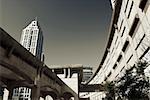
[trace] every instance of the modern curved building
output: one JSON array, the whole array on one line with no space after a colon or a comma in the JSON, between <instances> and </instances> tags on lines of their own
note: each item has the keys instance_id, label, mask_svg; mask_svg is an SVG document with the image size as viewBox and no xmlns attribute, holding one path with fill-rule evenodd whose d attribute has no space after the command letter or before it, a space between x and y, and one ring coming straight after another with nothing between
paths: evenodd
<instances>
[{"instance_id":1,"label":"modern curved building","mask_svg":"<svg viewBox=\"0 0 150 100\"><path fill-rule=\"evenodd\" d=\"M150 0L111 0L113 13L112 12L112 17L109 30L109 36L105 51L102 59L100 63L99 67L96 72L89 81L88 84L102 84L106 81L112 81L116 80L124 74L125 70L129 68L135 64L139 59L144 59L148 61L150 61ZM90 100L100 100L105 97L105 93L103 92L95 92L93 93L89 93L85 96L90 98ZM150 74L150 65L147 69Z\"/></svg>"}]
</instances>

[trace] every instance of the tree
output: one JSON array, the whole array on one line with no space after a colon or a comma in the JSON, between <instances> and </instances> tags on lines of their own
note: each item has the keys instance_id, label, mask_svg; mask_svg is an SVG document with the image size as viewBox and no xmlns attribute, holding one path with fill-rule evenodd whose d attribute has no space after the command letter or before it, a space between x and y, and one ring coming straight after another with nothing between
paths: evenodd
<instances>
[{"instance_id":1,"label":"tree","mask_svg":"<svg viewBox=\"0 0 150 100\"><path fill-rule=\"evenodd\" d=\"M144 72L145 68L149 65L146 61L140 61L131 68L127 70L126 69L125 75L118 80L116 85L117 91L118 96L122 98L125 98L129 100L149 100L148 97L148 95L147 95L150 89L150 84L148 79L147 81L147 79Z\"/></svg>"},{"instance_id":2,"label":"tree","mask_svg":"<svg viewBox=\"0 0 150 100\"><path fill-rule=\"evenodd\" d=\"M111 82L106 81L106 83L104 84L106 95L105 100L115 100L115 85L113 81Z\"/></svg>"}]
</instances>

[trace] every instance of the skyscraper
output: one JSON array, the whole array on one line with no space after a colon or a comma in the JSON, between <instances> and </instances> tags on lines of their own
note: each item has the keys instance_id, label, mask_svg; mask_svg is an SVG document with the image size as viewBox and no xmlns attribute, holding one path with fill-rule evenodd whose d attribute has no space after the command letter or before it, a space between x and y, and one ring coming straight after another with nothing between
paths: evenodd
<instances>
[{"instance_id":1,"label":"skyscraper","mask_svg":"<svg viewBox=\"0 0 150 100\"><path fill-rule=\"evenodd\" d=\"M38 19L36 19L32 21L28 26L23 29L20 42L21 44L22 45L30 52L36 57L40 60L43 61L44 61L43 46L43 36L42 31L37 20ZM13 94L13 100L31 100L31 89L24 87L18 87L20 88L16 88L12 91L14 91Z\"/></svg>"},{"instance_id":2,"label":"skyscraper","mask_svg":"<svg viewBox=\"0 0 150 100\"><path fill-rule=\"evenodd\" d=\"M43 55L42 51L43 53L43 36L42 31L37 20L38 19L36 19L32 21L27 27L23 29L20 42L24 47L28 50L39 59L42 60L41 58L43 58L42 55L43 57L42 53Z\"/></svg>"}]
</instances>

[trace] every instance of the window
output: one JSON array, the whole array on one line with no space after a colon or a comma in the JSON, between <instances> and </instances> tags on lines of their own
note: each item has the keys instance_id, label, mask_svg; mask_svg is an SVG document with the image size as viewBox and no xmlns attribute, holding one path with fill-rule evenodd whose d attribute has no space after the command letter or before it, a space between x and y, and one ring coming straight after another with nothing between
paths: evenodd
<instances>
[{"instance_id":1,"label":"window","mask_svg":"<svg viewBox=\"0 0 150 100\"><path fill-rule=\"evenodd\" d=\"M125 31L126 27L124 27L122 32L121 37L122 37Z\"/></svg>"},{"instance_id":2,"label":"window","mask_svg":"<svg viewBox=\"0 0 150 100\"><path fill-rule=\"evenodd\" d=\"M148 0L141 0L139 7L139 9L140 7L142 11L143 11L145 7Z\"/></svg>"},{"instance_id":3,"label":"window","mask_svg":"<svg viewBox=\"0 0 150 100\"><path fill-rule=\"evenodd\" d=\"M32 42L32 47L35 47L35 42Z\"/></svg>"},{"instance_id":4,"label":"window","mask_svg":"<svg viewBox=\"0 0 150 100\"><path fill-rule=\"evenodd\" d=\"M108 64L108 63L110 59L111 58L108 58L106 64Z\"/></svg>"},{"instance_id":5,"label":"window","mask_svg":"<svg viewBox=\"0 0 150 100\"><path fill-rule=\"evenodd\" d=\"M119 55L118 60L117 58L117 62L121 62L120 61L122 57L122 55Z\"/></svg>"},{"instance_id":6,"label":"window","mask_svg":"<svg viewBox=\"0 0 150 100\"><path fill-rule=\"evenodd\" d=\"M34 34L37 34L37 30L34 30Z\"/></svg>"},{"instance_id":7,"label":"window","mask_svg":"<svg viewBox=\"0 0 150 100\"><path fill-rule=\"evenodd\" d=\"M24 37L24 41L27 37L27 36L26 34Z\"/></svg>"},{"instance_id":8,"label":"window","mask_svg":"<svg viewBox=\"0 0 150 100\"><path fill-rule=\"evenodd\" d=\"M119 41L116 47L116 50L119 46L120 42Z\"/></svg>"},{"instance_id":9,"label":"window","mask_svg":"<svg viewBox=\"0 0 150 100\"><path fill-rule=\"evenodd\" d=\"M133 0L131 4L131 5L127 18L129 18L133 7Z\"/></svg>"},{"instance_id":10,"label":"window","mask_svg":"<svg viewBox=\"0 0 150 100\"><path fill-rule=\"evenodd\" d=\"M32 33L33 35L33 31L31 31L31 36L29 42L29 47L31 46L31 42L33 37Z\"/></svg>"},{"instance_id":11,"label":"window","mask_svg":"<svg viewBox=\"0 0 150 100\"><path fill-rule=\"evenodd\" d=\"M35 48L33 48L33 54L35 52Z\"/></svg>"},{"instance_id":12,"label":"window","mask_svg":"<svg viewBox=\"0 0 150 100\"><path fill-rule=\"evenodd\" d=\"M113 54L114 48L113 46L112 52Z\"/></svg>"},{"instance_id":13,"label":"window","mask_svg":"<svg viewBox=\"0 0 150 100\"><path fill-rule=\"evenodd\" d=\"M118 35L115 42L115 45L118 39Z\"/></svg>"},{"instance_id":14,"label":"window","mask_svg":"<svg viewBox=\"0 0 150 100\"><path fill-rule=\"evenodd\" d=\"M113 67L113 69L116 69L117 65L116 63Z\"/></svg>"},{"instance_id":15,"label":"window","mask_svg":"<svg viewBox=\"0 0 150 100\"><path fill-rule=\"evenodd\" d=\"M28 34L29 30L26 30L26 34Z\"/></svg>"},{"instance_id":16,"label":"window","mask_svg":"<svg viewBox=\"0 0 150 100\"><path fill-rule=\"evenodd\" d=\"M109 77L111 74L111 72L110 72L107 77Z\"/></svg>"},{"instance_id":17,"label":"window","mask_svg":"<svg viewBox=\"0 0 150 100\"><path fill-rule=\"evenodd\" d=\"M129 1L130 0L127 0L126 7L125 6L125 11L123 12L126 12Z\"/></svg>"},{"instance_id":18,"label":"window","mask_svg":"<svg viewBox=\"0 0 150 100\"><path fill-rule=\"evenodd\" d=\"M123 52L125 52L128 46L129 42L130 41L126 41L122 49Z\"/></svg>"},{"instance_id":19,"label":"window","mask_svg":"<svg viewBox=\"0 0 150 100\"><path fill-rule=\"evenodd\" d=\"M129 35L132 37L137 26L139 21L139 18L135 18L132 25L130 30Z\"/></svg>"},{"instance_id":20,"label":"window","mask_svg":"<svg viewBox=\"0 0 150 100\"><path fill-rule=\"evenodd\" d=\"M26 92L24 93L28 93L28 88L26 88Z\"/></svg>"},{"instance_id":21,"label":"window","mask_svg":"<svg viewBox=\"0 0 150 100\"><path fill-rule=\"evenodd\" d=\"M36 40L36 36L33 36L33 40L35 41Z\"/></svg>"},{"instance_id":22,"label":"window","mask_svg":"<svg viewBox=\"0 0 150 100\"><path fill-rule=\"evenodd\" d=\"M119 71L122 72L125 67L125 66Z\"/></svg>"},{"instance_id":23,"label":"window","mask_svg":"<svg viewBox=\"0 0 150 100\"><path fill-rule=\"evenodd\" d=\"M116 78L120 75L118 73L115 78Z\"/></svg>"},{"instance_id":24,"label":"window","mask_svg":"<svg viewBox=\"0 0 150 100\"><path fill-rule=\"evenodd\" d=\"M123 20L121 22L120 29L120 31L123 23Z\"/></svg>"},{"instance_id":25,"label":"window","mask_svg":"<svg viewBox=\"0 0 150 100\"><path fill-rule=\"evenodd\" d=\"M31 34L32 36L33 32L32 30L30 34Z\"/></svg>"},{"instance_id":26,"label":"window","mask_svg":"<svg viewBox=\"0 0 150 100\"><path fill-rule=\"evenodd\" d=\"M145 36L145 34L144 34L140 41L135 49L136 51L137 49L141 43Z\"/></svg>"},{"instance_id":27,"label":"window","mask_svg":"<svg viewBox=\"0 0 150 100\"><path fill-rule=\"evenodd\" d=\"M130 61L133 56L133 53L128 60L127 63Z\"/></svg>"},{"instance_id":28,"label":"window","mask_svg":"<svg viewBox=\"0 0 150 100\"><path fill-rule=\"evenodd\" d=\"M143 58L146 53L150 50L150 47L148 47L145 51L140 58L141 60Z\"/></svg>"}]
</instances>

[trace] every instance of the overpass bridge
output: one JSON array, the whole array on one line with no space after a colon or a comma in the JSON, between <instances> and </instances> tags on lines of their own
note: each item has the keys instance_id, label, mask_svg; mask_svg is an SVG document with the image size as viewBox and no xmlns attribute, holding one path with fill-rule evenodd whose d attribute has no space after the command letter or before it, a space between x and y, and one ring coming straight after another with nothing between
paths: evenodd
<instances>
[{"instance_id":1,"label":"overpass bridge","mask_svg":"<svg viewBox=\"0 0 150 100\"><path fill-rule=\"evenodd\" d=\"M78 75L78 81L79 85L78 83L79 87L78 85L79 89L78 92L81 92L79 93L84 92L98 92L105 91L105 87L101 84L89 84L85 83L85 84L82 83L83 73L83 66L79 65L77 66L71 66L67 67L69 66L65 67L64 66L62 67L57 67L51 68L54 73L59 74L65 74L65 77L70 77L71 78L74 73L77 73Z\"/></svg>"},{"instance_id":2,"label":"overpass bridge","mask_svg":"<svg viewBox=\"0 0 150 100\"><path fill-rule=\"evenodd\" d=\"M54 100L58 99L58 100L63 97L65 100L69 100L73 96L75 100L79 100L78 95L59 78L58 79L57 75L42 62L39 60L27 50L20 44L14 39L6 32L1 28L0 29L0 86L3 87L3 86L9 90L9 100L13 99L12 98L13 89L17 87L27 87L32 89L31 98L33 100L37 100L41 97L46 97L44 96L50 95Z\"/></svg>"}]
</instances>

